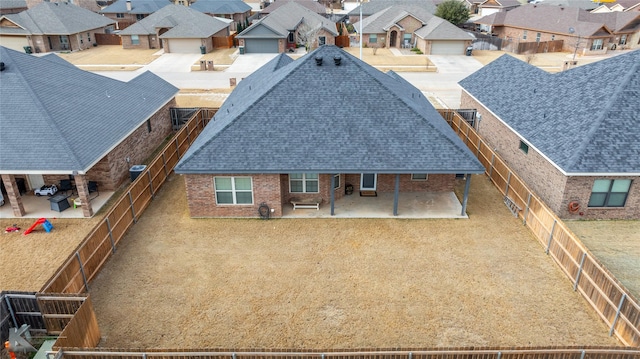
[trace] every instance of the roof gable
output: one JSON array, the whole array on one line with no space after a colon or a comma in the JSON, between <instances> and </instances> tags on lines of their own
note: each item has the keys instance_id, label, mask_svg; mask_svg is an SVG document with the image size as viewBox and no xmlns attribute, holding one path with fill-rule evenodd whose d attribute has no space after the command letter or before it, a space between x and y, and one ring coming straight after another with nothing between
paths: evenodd
<instances>
[{"instance_id":1,"label":"roof gable","mask_svg":"<svg viewBox=\"0 0 640 359\"><path fill-rule=\"evenodd\" d=\"M99 15L91 11L66 2L53 3L47 2L43 2L34 7L20 13L8 15L5 17L31 34L37 35L44 34L69 35L105 27L116 22Z\"/></svg>"},{"instance_id":2,"label":"roof gable","mask_svg":"<svg viewBox=\"0 0 640 359\"><path fill-rule=\"evenodd\" d=\"M174 97L178 89L151 73L146 72L126 83L81 70L54 55L36 57L0 47L0 60L5 63L5 70L0 73L0 128L6 133L21 133L28 127L28 140L21 136L5 136L0 143L0 173L24 173L30 171L57 173L85 172L121 141Z\"/></svg>"},{"instance_id":3,"label":"roof gable","mask_svg":"<svg viewBox=\"0 0 640 359\"><path fill-rule=\"evenodd\" d=\"M120 31L120 35L156 34L156 28L169 28L171 29L159 37L164 38L203 38L208 37L229 26L227 23L186 6L180 5L170 4L141 20Z\"/></svg>"},{"instance_id":4,"label":"roof gable","mask_svg":"<svg viewBox=\"0 0 640 359\"><path fill-rule=\"evenodd\" d=\"M302 22L313 28L322 28L335 36L338 36L336 24L330 20L293 1L288 1L271 13L250 26L236 37L241 38L254 36L265 37L269 30L280 37L286 37L290 31L294 31Z\"/></svg>"},{"instance_id":5,"label":"roof gable","mask_svg":"<svg viewBox=\"0 0 640 359\"><path fill-rule=\"evenodd\" d=\"M363 3L349 12L348 16L359 16L360 12L360 8L362 8L362 16L368 16L392 6L400 6L421 9L430 14L435 14L436 6L432 0L371 0L371 1Z\"/></svg>"},{"instance_id":6,"label":"roof gable","mask_svg":"<svg viewBox=\"0 0 640 359\"><path fill-rule=\"evenodd\" d=\"M286 173L290 172L353 173L372 171L379 173L480 173L484 171L482 165L455 134L420 91L392 72L385 74L335 46L323 46L295 61L283 59L288 55L282 54L240 82L176 167L176 173ZM355 100L353 95L367 93Z\"/></svg>"},{"instance_id":7,"label":"roof gable","mask_svg":"<svg viewBox=\"0 0 640 359\"><path fill-rule=\"evenodd\" d=\"M393 26L402 27L397 23L409 16L416 19L424 24L434 17L431 13L424 9L410 5L394 5L383 9L369 16L362 20L362 31L364 34L369 33L382 33L388 31ZM360 22L354 23L354 27L358 32L360 27Z\"/></svg>"},{"instance_id":8,"label":"roof gable","mask_svg":"<svg viewBox=\"0 0 640 359\"><path fill-rule=\"evenodd\" d=\"M233 0L198 0L189 7L207 14L233 14L251 12L251 7L243 1Z\"/></svg>"},{"instance_id":9,"label":"roof gable","mask_svg":"<svg viewBox=\"0 0 640 359\"><path fill-rule=\"evenodd\" d=\"M640 159L637 155L640 151L640 129L638 125L640 109L640 50L631 52L555 74L547 73L510 56L505 55L461 81L460 85L494 113L524 139L550 159L566 173L640 173Z\"/></svg>"}]
</instances>

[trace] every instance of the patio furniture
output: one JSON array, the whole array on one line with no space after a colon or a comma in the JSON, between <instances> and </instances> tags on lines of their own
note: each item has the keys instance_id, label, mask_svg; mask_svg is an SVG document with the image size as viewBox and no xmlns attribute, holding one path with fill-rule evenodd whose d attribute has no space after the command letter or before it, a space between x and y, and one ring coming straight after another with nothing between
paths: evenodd
<instances>
[{"instance_id":1,"label":"patio furniture","mask_svg":"<svg viewBox=\"0 0 640 359\"><path fill-rule=\"evenodd\" d=\"M70 206L68 199L69 195L67 195L64 193L57 193L57 194L47 199L50 201L50 209L56 211L61 212L71 207Z\"/></svg>"},{"instance_id":2,"label":"patio furniture","mask_svg":"<svg viewBox=\"0 0 640 359\"><path fill-rule=\"evenodd\" d=\"M319 210L319 207L322 201L322 197L306 198L300 198L294 197L290 199L290 202L293 206L293 210L296 210L297 208L301 208L311 209L316 208L314 209Z\"/></svg>"},{"instance_id":3,"label":"patio furniture","mask_svg":"<svg viewBox=\"0 0 640 359\"><path fill-rule=\"evenodd\" d=\"M64 179L66 180L60 180L58 188L58 190L65 193L69 191L74 192L74 186L72 185L72 181L68 179Z\"/></svg>"},{"instance_id":4,"label":"patio furniture","mask_svg":"<svg viewBox=\"0 0 640 359\"><path fill-rule=\"evenodd\" d=\"M98 186L97 182L93 181L89 181L88 184L88 189L91 199L95 198L99 196ZM98 193L93 197L91 197L91 193Z\"/></svg>"}]
</instances>

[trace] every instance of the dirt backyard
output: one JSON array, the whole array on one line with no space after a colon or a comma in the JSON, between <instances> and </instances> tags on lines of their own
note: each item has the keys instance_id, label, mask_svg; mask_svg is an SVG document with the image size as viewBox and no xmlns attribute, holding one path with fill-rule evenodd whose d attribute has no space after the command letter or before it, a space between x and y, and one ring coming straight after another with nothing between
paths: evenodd
<instances>
[{"instance_id":1,"label":"dirt backyard","mask_svg":"<svg viewBox=\"0 0 640 359\"><path fill-rule=\"evenodd\" d=\"M270 219L190 219L186 205L183 177L174 174L152 205L124 239L117 252L91 286L91 293L102 335L101 347L138 348L309 348L313 349L507 345L616 345L616 340L608 336L608 331L522 224L513 218L486 177L476 176L472 183L468 220Z\"/></svg>"}]
</instances>

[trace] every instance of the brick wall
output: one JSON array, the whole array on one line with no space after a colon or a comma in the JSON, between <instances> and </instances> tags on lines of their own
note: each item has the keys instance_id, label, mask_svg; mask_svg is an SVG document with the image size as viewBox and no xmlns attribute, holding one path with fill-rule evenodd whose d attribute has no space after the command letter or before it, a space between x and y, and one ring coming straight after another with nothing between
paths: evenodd
<instances>
[{"instance_id":1,"label":"brick wall","mask_svg":"<svg viewBox=\"0 0 640 359\"><path fill-rule=\"evenodd\" d=\"M479 125L479 135L504 159L507 164L527 185L536 194L561 218L566 219L640 219L640 177L579 177L575 176L567 177L530 146L526 155L519 147L521 139L487 110L463 90L461 98L461 108L478 108L478 113L482 115L482 119ZM634 179L626 204L624 208L587 208L593 184L595 179L622 179L629 178ZM580 209L577 213L573 214L568 211L568 204L573 201L577 201L580 205Z\"/></svg>"},{"instance_id":2,"label":"brick wall","mask_svg":"<svg viewBox=\"0 0 640 359\"><path fill-rule=\"evenodd\" d=\"M139 44L136 45L132 44L132 40L130 35L121 36L123 49L144 49L159 48L159 40L156 35L148 36L150 35L139 35Z\"/></svg>"}]
</instances>

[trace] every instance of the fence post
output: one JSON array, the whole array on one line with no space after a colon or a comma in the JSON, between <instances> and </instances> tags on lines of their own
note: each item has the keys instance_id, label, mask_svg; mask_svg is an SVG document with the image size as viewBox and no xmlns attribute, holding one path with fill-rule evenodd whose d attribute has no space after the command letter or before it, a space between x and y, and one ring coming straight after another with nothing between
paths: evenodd
<instances>
[{"instance_id":1,"label":"fence post","mask_svg":"<svg viewBox=\"0 0 640 359\"><path fill-rule=\"evenodd\" d=\"M480 138L481 137L478 137L478 141L476 153L476 157L479 157L481 150L480 151L482 143L482 142Z\"/></svg>"},{"instance_id":2,"label":"fence post","mask_svg":"<svg viewBox=\"0 0 640 359\"><path fill-rule=\"evenodd\" d=\"M178 136L176 136L175 141L176 147L176 151L178 158L180 158L179 145L178 140Z\"/></svg>"},{"instance_id":3,"label":"fence post","mask_svg":"<svg viewBox=\"0 0 640 359\"><path fill-rule=\"evenodd\" d=\"M587 254L586 252L583 252L578 271L578 273L577 273L574 285L574 291L576 291L583 267L584 262Z\"/></svg>"},{"instance_id":4,"label":"fence post","mask_svg":"<svg viewBox=\"0 0 640 359\"><path fill-rule=\"evenodd\" d=\"M555 224L556 226L557 221L555 218L551 229L549 236L547 247L545 252L547 253L545 254L549 254L550 246L552 241L554 229L555 229Z\"/></svg>"},{"instance_id":5,"label":"fence post","mask_svg":"<svg viewBox=\"0 0 640 359\"><path fill-rule=\"evenodd\" d=\"M128 193L128 198L129 196L131 210L133 218L134 223L138 222L137 221L136 215L134 207L133 199L130 190Z\"/></svg>"},{"instance_id":6,"label":"fence post","mask_svg":"<svg viewBox=\"0 0 640 359\"><path fill-rule=\"evenodd\" d=\"M76 257L79 263L80 267L80 269L83 279L86 290L87 292L89 289L88 284L85 272L84 273L84 268L78 251L76 251Z\"/></svg>"},{"instance_id":7,"label":"fence post","mask_svg":"<svg viewBox=\"0 0 640 359\"><path fill-rule=\"evenodd\" d=\"M526 225L527 217L529 213L530 208L531 194L529 191L527 198L526 208L525 209L525 213L523 217L523 225L527 226Z\"/></svg>"},{"instance_id":8,"label":"fence post","mask_svg":"<svg viewBox=\"0 0 640 359\"><path fill-rule=\"evenodd\" d=\"M409 352L408 355L408 359L412 359L412 352Z\"/></svg>"},{"instance_id":9,"label":"fence post","mask_svg":"<svg viewBox=\"0 0 640 359\"><path fill-rule=\"evenodd\" d=\"M8 296L4 296L5 301L8 309L10 313L11 317L15 327L17 328L18 326L14 311L9 300Z\"/></svg>"},{"instance_id":10,"label":"fence post","mask_svg":"<svg viewBox=\"0 0 640 359\"><path fill-rule=\"evenodd\" d=\"M166 156L165 158L166 151L163 151L162 155L163 165L163 170L165 174L165 178L167 178L169 175L167 171L166 164Z\"/></svg>"},{"instance_id":11,"label":"fence post","mask_svg":"<svg viewBox=\"0 0 640 359\"><path fill-rule=\"evenodd\" d=\"M511 171L509 171L507 180L505 188L505 194L503 195L507 196L508 194L510 183L511 173L512 175Z\"/></svg>"},{"instance_id":12,"label":"fence post","mask_svg":"<svg viewBox=\"0 0 640 359\"><path fill-rule=\"evenodd\" d=\"M583 349L581 353L581 355L580 359L584 359L586 355L586 350Z\"/></svg>"},{"instance_id":13,"label":"fence post","mask_svg":"<svg viewBox=\"0 0 640 359\"><path fill-rule=\"evenodd\" d=\"M619 303L615 317L612 323L611 328L609 334L609 336L612 336L616 324L620 314L621 309L625 299L626 299L626 293L623 293L623 294Z\"/></svg>"},{"instance_id":14,"label":"fence post","mask_svg":"<svg viewBox=\"0 0 640 359\"><path fill-rule=\"evenodd\" d=\"M502 354L501 351L498 351L497 359L501 359Z\"/></svg>"},{"instance_id":15,"label":"fence post","mask_svg":"<svg viewBox=\"0 0 640 359\"><path fill-rule=\"evenodd\" d=\"M152 198L153 200L155 197L155 195L153 187L152 178L151 174L149 169L147 169L147 172L149 181L149 185Z\"/></svg>"},{"instance_id":16,"label":"fence post","mask_svg":"<svg viewBox=\"0 0 640 359\"><path fill-rule=\"evenodd\" d=\"M469 140L469 137L470 127L467 122L467 130L465 136L466 134L465 143L468 147ZM465 122L466 124L466 121Z\"/></svg>"},{"instance_id":17,"label":"fence post","mask_svg":"<svg viewBox=\"0 0 640 359\"><path fill-rule=\"evenodd\" d=\"M493 170L494 166L495 156L495 154L492 150L492 156L489 171L489 180L491 180Z\"/></svg>"},{"instance_id":18,"label":"fence post","mask_svg":"<svg viewBox=\"0 0 640 359\"><path fill-rule=\"evenodd\" d=\"M115 253L116 251L115 243L113 238L112 229L111 227L109 218L107 216L106 221L106 222L108 229L109 235L112 248L112 253Z\"/></svg>"}]
</instances>

